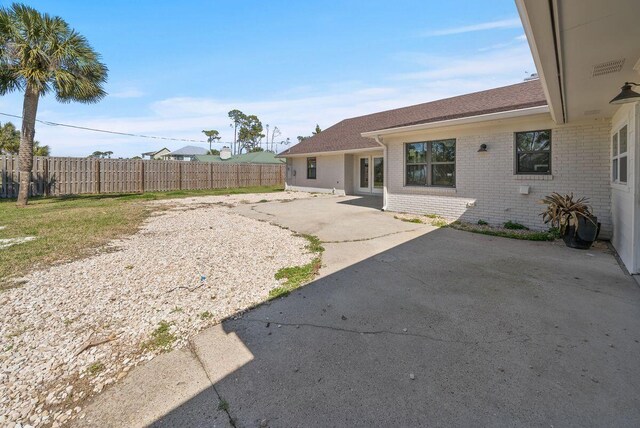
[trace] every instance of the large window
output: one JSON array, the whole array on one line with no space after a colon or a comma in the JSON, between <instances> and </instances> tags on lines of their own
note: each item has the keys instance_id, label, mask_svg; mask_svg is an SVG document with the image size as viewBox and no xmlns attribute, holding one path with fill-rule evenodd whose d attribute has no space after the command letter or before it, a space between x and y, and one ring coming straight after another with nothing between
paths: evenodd
<instances>
[{"instance_id":1,"label":"large window","mask_svg":"<svg viewBox=\"0 0 640 428\"><path fill-rule=\"evenodd\" d=\"M311 158L307 158L307 179L316 179L316 158L314 157L309 157Z\"/></svg>"},{"instance_id":2,"label":"large window","mask_svg":"<svg viewBox=\"0 0 640 428\"><path fill-rule=\"evenodd\" d=\"M540 131L518 132L515 135L515 169L516 174L539 174L546 175L551 174L551 130L538 130Z\"/></svg>"},{"instance_id":3,"label":"large window","mask_svg":"<svg viewBox=\"0 0 640 428\"><path fill-rule=\"evenodd\" d=\"M612 136L612 182L620 184L627 184L628 167L627 130L627 126L625 125L617 132Z\"/></svg>"},{"instance_id":4,"label":"large window","mask_svg":"<svg viewBox=\"0 0 640 428\"><path fill-rule=\"evenodd\" d=\"M409 143L405 144L406 180L406 186L440 186L455 187L455 167L456 143L455 139L415 143Z\"/></svg>"}]
</instances>

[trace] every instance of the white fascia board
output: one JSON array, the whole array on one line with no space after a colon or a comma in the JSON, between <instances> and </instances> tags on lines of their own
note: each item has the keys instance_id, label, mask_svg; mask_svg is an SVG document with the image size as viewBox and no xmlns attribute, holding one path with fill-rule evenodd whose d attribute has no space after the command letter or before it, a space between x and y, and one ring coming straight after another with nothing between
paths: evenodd
<instances>
[{"instance_id":1,"label":"white fascia board","mask_svg":"<svg viewBox=\"0 0 640 428\"><path fill-rule=\"evenodd\" d=\"M552 118L557 124L565 123L564 110L558 73L559 67L556 56L556 47L554 41L554 34L555 30L551 24L551 16L548 2L537 0L515 0L516 5L530 49L549 107ZM536 19L533 23L531 18Z\"/></svg>"},{"instance_id":2,"label":"white fascia board","mask_svg":"<svg viewBox=\"0 0 640 428\"><path fill-rule=\"evenodd\" d=\"M307 153L295 154L291 154L281 153L275 157L283 158L304 157L323 156L327 156L343 154L360 153L365 152L378 151L383 149L380 147L373 147L369 148L357 149L334 151L313 152Z\"/></svg>"},{"instance_id":3,"label":"white fascia board","mask_svg":"<svg viewBox=\"0 0 640 428\"><path fill-rule=\"evenodd\" d=\"M494 120L507 119L546 113L551 112L548 105L534 107L480 115L448 120L385 129L361 133L361 136L368 138L374 138L378 136L397 134L411 132L461 125L490 121Z\"/></svg>"}]
</instances>

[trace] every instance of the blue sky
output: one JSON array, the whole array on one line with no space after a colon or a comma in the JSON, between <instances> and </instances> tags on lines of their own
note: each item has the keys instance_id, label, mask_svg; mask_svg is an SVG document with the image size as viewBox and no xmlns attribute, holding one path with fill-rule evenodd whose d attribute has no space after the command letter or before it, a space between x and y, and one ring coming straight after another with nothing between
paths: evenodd
<instances>
[{"instance_id":1,"label":"blue sky","mask_svg":"<svg viewBox=\"0 0 640 428\"><path fill-rule=\"evenodd\" d=\"M310 134L317 122L323 129L345 118L519 82L535 69L513 0L463 1L352 0L291 2L282 0L260 1L107 1L24 1L41 11L62 17L74 28L88 38L109 68L108 97L96 105L60 104L50 95L41 101L38 119L124 132L203 140L202 129L219 129L225 142L234 139L226 112L236 107L248 114L257 114L264 124L281 129L281 139ZM131 156L165 146L174 150L185 144L115 136L37 124L36 139L51 146L54 155L84 156L96 150L112 150L116 156ZM0 98L0 112L20 115L22 99L18 93Z\"/></svg>"}]
</instances>

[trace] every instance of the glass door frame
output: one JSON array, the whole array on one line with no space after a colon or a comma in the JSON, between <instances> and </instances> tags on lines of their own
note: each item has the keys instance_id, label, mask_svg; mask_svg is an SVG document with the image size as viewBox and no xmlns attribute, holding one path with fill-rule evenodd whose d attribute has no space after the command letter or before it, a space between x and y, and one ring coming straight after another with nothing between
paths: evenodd
<instances>
[{"instance_id":1,"label":"glass door frame","mask_svg":"<svg viewBox=\"0 0 640 428\"><path fill-rule=\"evenodd\" d=\"M384 155L367 155L365 156L359 156L357 166L357 181L356 185L359 193L382 194L384 187ZM381 159L382 163L381 165L383 177L383 181L380 187L375 187L375 163L376 159ZM366 179L367 181L367 186L363 187L362 184L363 179L362 170L363 160L366 160L368 170Z\"/></svg>"}]
</instances>

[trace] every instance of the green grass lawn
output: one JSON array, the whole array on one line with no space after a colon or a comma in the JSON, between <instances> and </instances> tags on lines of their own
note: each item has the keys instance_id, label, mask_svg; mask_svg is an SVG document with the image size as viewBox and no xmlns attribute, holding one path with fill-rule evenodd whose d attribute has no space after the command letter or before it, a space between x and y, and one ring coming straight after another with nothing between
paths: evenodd
<instances>
[{"instance_id":1,"label":"green grass lawn","mask_svg":"<svg viewBox=\"0 0 640 428\"><path fill-rule=\"evenodd\" d=\"M32 198L26 208L17 208L14 200L0 200L0 226L5 226L0 232L0 239L33 236L35 240L0 250L0 288L5 287L11 283L10 278L24 274L33 268L44 266L61 261L70 260L90 254L91 249L104 244L113 239L135 233L153 209L143 202L147 201L197 196L255 193L268 193L282 191L281 186L228 189L161 192L138 194L92 195L52 198Z\"/></svg>"}]
</instances>

